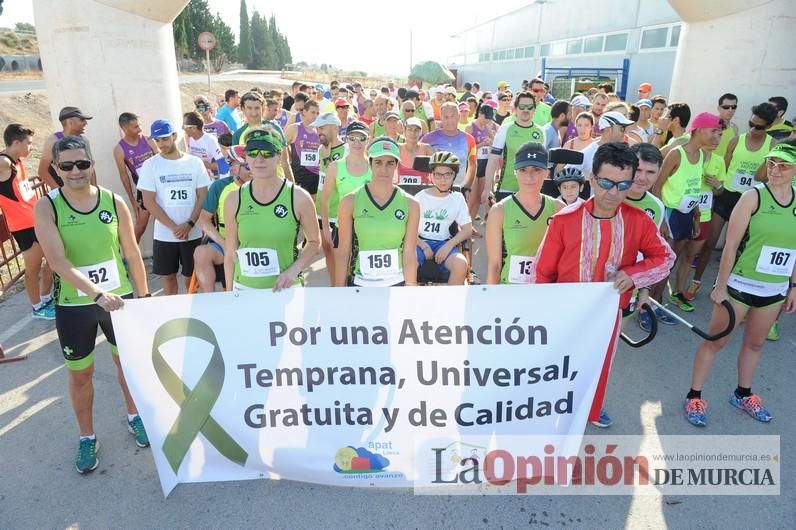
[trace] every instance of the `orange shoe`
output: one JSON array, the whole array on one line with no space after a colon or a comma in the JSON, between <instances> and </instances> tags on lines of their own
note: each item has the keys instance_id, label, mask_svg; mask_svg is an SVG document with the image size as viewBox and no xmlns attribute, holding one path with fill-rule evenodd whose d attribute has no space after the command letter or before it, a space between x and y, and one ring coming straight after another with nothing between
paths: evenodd
<instances>
[{"instance_id":1,"label":"orange shoe","mask_svg":"<svg viewBox=\"0 0 796 530\"><path fill-rule=\"evenodd\" d=\"M693 301L697 293L701 287L701 281L696 280L692 280L690 284L687 288L683 293L683 297L688 301Z\"/></svg>"}]
</instances>

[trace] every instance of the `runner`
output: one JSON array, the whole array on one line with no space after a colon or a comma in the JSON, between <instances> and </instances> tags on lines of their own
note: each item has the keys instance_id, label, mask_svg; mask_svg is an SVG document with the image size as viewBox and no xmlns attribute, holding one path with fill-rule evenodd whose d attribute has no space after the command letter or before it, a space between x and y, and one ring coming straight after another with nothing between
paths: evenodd
<instances>
[{"instance_id":1,"label":"runner","mask_svg":"<svg viewBox=\"0 0 796 530\"><path fill-rule=\"evenodd\" d=\"M458 104L459 117L457 123L457 127L460 131L465 132L471 122L470 117L470 107L467 102L462 102Z\"/></svg>"},{"instance_id":2,"label":"runner","mask_svg":"<svg viewBox=\"0 0 796 530\"><path fill-rule=\"evenodd\" d=\"M567 129L569 125L568 117L570 104L562 100L554 103L551 109L551 121L542 128L545 139L545 146L548 151L553 148L558 148L562 146L561 139L562 135Z\"/></svg>"},{"instance_id":3,"label":"runner","mask_svg":"<svg viewBox=\"0 0 796 530\"><path fill-rule=\"evenodd\" d=\"M596 126L596 125L600 118L606 110L606 107L609 102L607 95L598 92L591 100L592 105L589 111L594 117L595 123L594 132L595 136L599 135L599 131Z\"/></svg>"},{"instance_id":4,"label":"runner","mask_svg":"<svg viewBox=\"0 0 796 530\"><path fill-rule=\"evenodd\" d=\"M334 113L326 113L320 115L311 126L317 131L320 143L318 154L320 160L319 171L319 192L322 196L328 166L338 160L345 158L348 149L347 145L340 136L340 121ZM334 248L333 239L321 237L321 242L326 260L326 267L331 286L334 281ZM322 237L326 232L322 219L321 206L322 198L318 198L315 202L317 216L320 226ZM331 219L327 218L332 232L336 234L336 214ZM334 204L332 209L336 212L338 204ZM338 201L338 197L333 197Z\"/></svg>"},{"instance_id":5,"label":"runner","mask_svg":"<svg viewBox=\"0 0 796 530\"><path fill-rule=\"evenodd\" d=\"M278 176L277 168L280 152L283 148L282 138L267 130L252 130L246 141L246 163L250 166L251 180L226 197L224 204L224 216L226 223L224 266L227 290L271 289L275 291L304 284L303 270L310 265L320 249L320 234L312 200L308 192ZM304 234L304 248L298 253L298 237L300 229Z\"/></svg>"},{"instance_id":6,"label":"runner","mask_svg":"<svg viewBox=\"0 0 796 530\"><path fill-rule=\"evenodd\" d=\"M434 129L435 125L435 110L432 105L422 100L419 90L409 89L406 94L406 101L402 107L405 110L407 103L411 103L414 107L414 111L413 115L426 125L423 131L424 134L429 131ZM404 113L404 119L408 119L410 116Z\"/></svg>"},{"instance_id":7,"label":"runner","mask_svg":"<svg viewBox=\"0 0 796 530\"><path fill-rule=\"evenodd\" d=\"M416 249L420 214L418 201L392 183L400 156L399 145L385 136L373 140L368 149L369 162L372 173L372 180L354 192L348 194L341 199L338 212L339 246L337 256L335 286L342 287L347 285L383 287L406 285L416 285L417 266Z\"/></svg>"},{"instance_id":8,"label":"runner","mask_svg":"<svg viewBox=\"0 0 796 530\"><path fill-rule=\"evenodd\" d=\"M738 386L729 398L730 404L762 422L770 422L772 416L762 403L762 399L750 390L766 336L782 309L789 314L796 310L796 217L793 212L796 201L796 143L790 141L778 145L765 156L768 180L743 193L731 215L717 280L710 297L715 305L729 300L736 314L736 329L744 321L742 346L738 356ZM705 426L707 404L701 393L717 354L732 339L732 334L717 341L703 341L695 355L691 385L685 401L685 412L689 423L698 426ZM727 326L726 311L714 306L708 333L716 333Z\"/></svg>"},{"instance_id":9,"label":"runner","mask_svg":"<svg viewBox=\"0 0 796 530\"><path fill-rule=\"evenodd\" d=\"M229 171L228 165L222 153L217 138L210 134L205 133L203 129L203 122L201 116L196 112L188 112L183 115L183 124L182 128L185 133L185 151L200 159L209 175L213 177L226 176Z\"/></svg>"},{"instance_id":10,"label":"runner","mask_svg":"<svg viewBox=\"0 0 796 530\"><path fill-rule=\"evenodd\" d=\"M398 184L414 184L431 185L430 173L414 169L414 164L416 156L426 156L430 157L434 153L434 149L429 145L425 143L419 142L422 130L422 122L417 118L412 117L407 119L405 130L406 141L400 145L400 159L398 164L397 177Z\"/></svg>"},{"instance_id":11,"label":"runner","mask_svg":"<svg viewBox=\"0 0 796 530\"><path fill-rule=\"evenodd\" d=\"M317 133L311 126L319 114L318 104L313 100L309 100L300 114L300 121L290 125L286 131L286 137L292 170L296 184L304 189L314 198L319 186L319 164L318 149L320 145L320 140Z\"/></svg>"},{"instance_id":12,"label":"runner","mask_svg":"<svg viewBox=\"0 0 796 530\"><path fill-rule=\"evenodd\" d=\"M215 181L211 184L203 202L197 223L209 240L206 244L199 245L194 252L194 270L199 286L199 292L214 292L217 278L216 267L223 266L226 229L223 205L227 196L235 192L246 182L250 180L250 171L246 163L244 146L234 146L230 151L230 174Z\"/></svg>"},{"instance_id":13,"label":"runner","mask_svg":"<svg viewBox=\"0 0 796 530\"><path fill-rule=\"evenodd\" d=\"M494 119L494 109L489 105L483 104L479 109L478 115L477 119L473 121L465 131L473 137L476 143L477 155L476 174L476 178L473 184L473 188L471 192L475 199L480 199L484 190L484 183L489 156L494 139L497 133L498 126ZM471 200L469 206L469 212L472 219L476 218L480 208L480 204L479 200Z\"/></svg>"},{"instance_id":14,"label":"runner","mask_svg":"<svg viewBox=\"0 0 796 530\"><path fill-rule=\"evenodd\" d=\"M632 184L639 159L625 143L613 142L600 147L595 154L590 182L595 195L581 205L569 207L553 217L544 239L537 252L534 271L536 283L559 283L612 281L620 294L619 312L629 314L630 300L634 289L648 287L665 278L674 262L674 257L669 247L661 237L651 218L644 212L623 202ZM609 374L617 344L617 336L606 357L589 417L593 425L608 428L613 422L602 408ZM639 251L644 259L637 260Z\"/></svg>"},{"instance_id":15,"label":"runner","mask_svg":"<svg viewBox=\"0 0 796 530\"><path fill-rule=\"evenodd\" d=\"M495 120L498 125L502 125L505 120L512 115L511 108L511 95L507 93L503 92L498 95L498 108L495 115Z\"/></svg>"},{"instance_id":16,"label":"runner","mask_svg":"<svg viewBox=\"0 0 796 530\"><path fill-rule=\"evenodd\" d=\"M62 126L62 131L55 132L47 138L42 148L42 154L40 159L37 173L39 177L49 188L53 189L62 186L63 184L53 164L52 153L52 149L54 144L65 136L83 136L88 122L93 117L83 113L79 108L68 106L62 108L59 113L59 121ZM92 175L92 185L96 185L96 177Z\"/></svg>"},{"instance_id":17,"label":"runner","mask_svg":"<svg viewBox=\"0 0 796 530\"><path fill-rule=\"evenodd\" d=\"M789 137L794 130L792 122L785 120L785 113L787 112L788 104L787 99L781 96L775 96L768 99L768 103L772 104L777 109L777 116L773 124L767 129L767 133L777 142L781 141Z\"/></svg>"},{"instance_id":18,"label":"runner","mask_svg":"<svg viewBox=\"0 0 796 530\"><path fill-rule=\"evenodd\" d=\"M350 112L351 107L349 103L346 99L340 98L335 101L335 113L340 122L339 134L341 138L341 141L345 139L347 126L353 121L353 116Z\"/></svg>"},{"instance_id":19,"label":"runner","mask_svg":"<svg viewBox=\"0 0 796 530\"><path fill-rule=\"evenodd\" d=\"M415 197L419 204L421 215L419 221L417 245L416 249L418 265L421 269L428 260L430 265L434 262L441 272L449 272L448 285L464 285L469 266L467 259L458 249L459 245L470 238L472 233L472 223L464 197L461 193L452 190L452 184L459 168L459 160L452 152L438 151L433 155L429 164L433 186L420 191ZM458 231L453 236L450 229L454 222L458 225Z\"/></svg>"},{"instance_id":20,"label":"runner","mask_svg":"<svg viewBox=\"0 0 796 530\"><path fill-rule=\"evenodd\" d=\"M636 143L649 143L656 144L657 140L655 132L657 130L650 120L652 107L652 102L647 99L641 99L635 103L634 107L637 109L638 117L635 121L634 125L628 128L627 135Z\"/></svg>"},{"instance_id":21,"label":"runner","mask_svg":"<svg viewBox=\"0 0 796 530\"><path fill-rule=\"evenodd\" d=\"M147 447L149 442L145 429L126 384L119 360L113 328L109 312L123 308L124 300L132 297L133 288L128 277L129 273L139 297L149 297L146 272L134 234L131 215L123 200L108 190L91 185L93 160L88 142L77 136L66 136L53 144L52 156L64 186L50 191L35 207L35 227L38 240L55 274L56 288L56 329L69 374L70 397L77 420L80 435L76 466L78 473L87 473L97 468L99 444L93 428L93 389L94 353L98 325L109 344L127 409L127 425L138 447Z\"/></svg>"},{"instance_id":22,"label":"runner","mask_svg":"<svg viewBox=\"0 0 796 530\"><path fill-rule=\"evenodd\" d=\"M690 136L687 132L687 128L691 118L691 111L689 105L685 103L671 103L666 112L659 122L664 133L662 143L661 153L665 158L671 150L683 145L689 140Z\"/></svg>"},{"instance_id":23,"label":"runner","mask_svg":"<svg viewBox=\"0 0 796 530\"><path fill-rule=\"evenodd\" d=\"M287 121L287 127L294 123L300 120L301 112L306 104L310 99L308 95L300 91L295 97L291 112L289 114Z\"/></svg>"},{"instance_id":24,"label":"runner","mask_svg":"<svg viewBox=\"0 0 796 530\"><path fill-rule=\"evenodd\" d=\"M384 116L388 109L388 99L382 95L378 95L373 101L373 110L375 114L374 119L370 127L370 137L372 138L386 135L386 127L384 121Z\"/></svg>"},{"instance_id":25,"label":"runner","mask_svg":"<svg viewBox=\"0 0 796 530\"><path fill-rule=\"evenodd\" d=\"M384 121L386 131L384 135L394 140L399 144L405 142L405 138L403 134L403 127L400 116L396 111L387 111L384 115L383 121Z\"/></svg>"},{"instance_id":26,"label":"runner","mask_svg":"<svg viewBox=\"0 0 796 530\"><path fill-rule=\"evenodd\" d=\"M537 126L542 127L551 121L551 106L544 102L545 96L547 92L546 83L541 78L535 78L529 82L529 90L532 94L535 100L536 105L534 115L534 119Z\"/></svg>"},{"instance_id":27,"label":"runner","mask_svg":"<svg viewBox=\"0 0 796 530\"><path fill-rule=\"evenodd\" d=\"M225 90L224 98L226 103L217 110L216 118L225 122L230 131L236 131L242 125L238 113L238 109L242 104L241 98L237 90L231 89Z\"/></svg>"},{"instance_id":28,"label":"runner","mask_svg":"<svg viewBox=\"0 0 796 530\"><path fill-rule=\"evenodd\" d=\"M703 176L704 155L702 148L719 143L722 125L718 116L704 112L696 116L689 128L690 134L686 144L673 150L665 156L659 179L653 188L653 193L661 198L666 208L664 217L666 222L664 233L675 254L677 263L673 280L670 284L670 301L683 311L690 312L694 311L694 307L683 295L690 263L686 261L686 249L693 236L698 235L699 223L699 205Z\"/></svg>"},{"instance_id":29,"label":"runner","mask_svg":"<svg viewBox=\"0 0 796 530\"><path fill-rule=\"evenodd\" d=\"M584 201L580 196L584 189L585 179L581 170L574 167L567 167L555 174L554 181L560 194L557 199L562 205L567 206L573 204L579 204Z\"/></svg>"},{"instance_id":30,"label":"runner","mask_svg":"<svg viewBox=\"0 0 796 530\"><path fill-rule=\"evenodd\" d=\"M564 144L567 149L582 151L595 142L595 138L593 134L595 123L593 115L588 112L581 112L575 116L574 122L576 130L576 136L571 138ZM570 124L574 123L571 120Z\"/></svg>"},{"instance_id":31,"label":"runner","mask_svg":"<svg viewBox=\"0 0 796 530\"><path fill-rule=\"evenodd\" d=\"M625 128L633 123L618 112L609 111L604 113L598 122L598 127L600 130L600 136L598 140L591 143L581 150L583 154L583 163L580 165L570 165L570 167L577 167L586 175L591 179L593 168L593 159L597 150L602 146L610 143L619 142L623 142ZM595 191L592 186L592 193Z\"/></svg>"},{"instance_id":32,"label":"runner","mask_svg":"<svg viewBox=\"0 0 796 530\"><path fill-rule=\"evenodd\" d=\"M565 144L576 137L581 136L580 130L578 127L578 119L584 114L588 114L591 118L592 128L599 118L595 118L589 111L591 107L591 102L584 96L579 94L572 98L570 105L570 114L572 119L570 120L567 128L562 137L562 143ZM589 136L599 136L598 129L595 133Z\"/></svg>"},{"instance_id":33,"label":"runner","mask_svg":"<svg viewBox=\"0 0 796 530\"><path fill-rule=\"evenodd\" d=\"M204 132L213 136L217 139L224 134L232 132L228 125L222 120L214 117L210 100L205 96L200 95L195 97L194 102L195 108L202 118L203 122L203 128Z\"/></svg>"},{"instance_id":34,"label":"runner","mask_svg":"<svg viewBox=\"0 0 796 530\"><path fill-rule=\"evenodd\" d=\"M44 255L41 247L37 240L34 228L34 206L37 201L37 195L26 175L23 159L31 154L34 131L20 124L12 123L4 129L4 138L5 148L0 154L0 207L6 223L23 256L25 266L24 277L25 288L31 304L33 318L48 320L55 320L55 310L52 295L52 274L47 262L42 263Z\"/></svg>"},{"instance_id":35,"label":"runner","mask_svg":"<svg viewBox=\"0 0 796 530\"><path fill-rule=\"evenodd\" d=\"M640 143L630 147L631 151L638 157L638 167L635 173L632 186L628 191L625 202L644 211L654 222L659 231L664 219L665 207L662 201L650 192L659 177L663 159L659 149L652 144L646 143ZM636 305L639 327L646 332L650 332L652 328L652 316L645 311L642 306L649 303L649 297L661 302L666 284L665 278L655 284L638 290L638 300ZM676 325L676 321L660 308L654 306L653 311L658 321L668 325Z\"/></svg>"},{"instance_id":36,"label":"runner","mask_svg":"<svg viewBox=\"0 0 796 530\"><path fill-rule=\"evenodd\" d=\"M178 294L178 285L176 275L181 268L187 290L193 271L193 253L201 241L201 231L196 223L210 180L204 165L197 157L182 153L177 146L177 132L168 120L155 120L151 126L151 137L159 147L160 153L145 161L139 170L139 185L146 209L155 217L152 272L163 277L163 290L166 295Z\"/></svg>"},{"instance_id":37,"label":"runner","mask_svg":"<svg viewBox=\"0 0 796 530\"><path fill-rule=\"evenodd\" d=\"M488 205L493 198L494 180L498 168L502 159L503 169L499 184L499 191L514 193L519 191L519 185L515 173L514 162L520 147L529 141L542 144L544 140L544 133L534 122L535 102L533 94L529 92L521 92L516 97L514 104L516 115L515 121L501 125L496 134L487 165L483 192L481 200L484 205Z\"/></svg>"},{"instance_id":38,"label":"runner","mask_svg":"<svg viewBox=\"0 0 796 530\"><path fill-rule=\"evenodd\" d=\"M122 131L123 136L114 148L113 153L120 179L127 195L135 217L135 231L136 241L140 242L141 238L147 227L150 217L149 212L145 209L141 192L137 188L133 194L133 186L137 186L139 178L138 171L145 161L159 152L154 140L149 140L142 134L138 116L131 113L122 113L119 117L118 123ZM132 186L129 179L133 181Z\"/></svg>"},{"instance_id":39,"label":"runner","mask_svg":"<svg viewBox=\"0 0 796 530\"><path fill-rule=\"evenodd\" d=\"M737 109L737 96L730 93L726 93L719 97L717 110L724 126L724 130L722 134L720 143L713 153L723 158L725 156L727 148L731 140L738 136L739 132L737 125L732 121Z\"/></svg>"},{"instance_id":40,"label":"runner","mask_svg":"<svg viewBox=\"0 0 796 530\"><path fill-rule=\"evenodd\" d=\"M652 84L648 82L640 83L637 93L638 95L638 99L648 99L651 97L653 88Z\"/></svg>"},{"instance_id":41,"label":"runner","mask_svg":"<svg viewBox=\"0 0 796 530\"><path fill-rule=\"evenodd\" d=\"M525 142L517 149L512 166L515 172L519 190L491 207L487 220L486 235L487 259L487 284L524 284L533 282L533 264L540 244L553 215L564 206L553 198L541 193L542 184L549 174L548 165L548 152L540 142Z\"/></svg>"}]
</instances>

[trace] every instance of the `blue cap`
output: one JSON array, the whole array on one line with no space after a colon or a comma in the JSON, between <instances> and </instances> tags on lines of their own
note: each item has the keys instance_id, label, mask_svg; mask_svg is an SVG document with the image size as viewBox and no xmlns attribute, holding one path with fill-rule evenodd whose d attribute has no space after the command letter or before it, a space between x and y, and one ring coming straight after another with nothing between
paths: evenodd
<instances>
[{"instance_id":1,"label":"blue cap","mask_svg":"<svg viewBox=\"0 0 796 530\"><path fill-rule=\"evenodd\" d=\"M641 99L634 104L638 107L640 107L645 106L649 108L653 107L651 100L647 99Z\"/></svg>"},{"instance_id":2,"label":"blue cap","mask_svg":"<svg viewBox=\"0 0 796 530\"><path fill-rule=\"evenodd\" d=\"M317 83L314 88L317 90L324 90L324 85L320 83Z\"/></svg>"},{"instance_id":3,"label":"blue cap","mask_svg":"<svg viewBox=\"0 0 796 530\"><path fill-rule=\"evenodd\" d=\"M153 139L158 138L162 138L170 136L176 132L173 126L170 121L166 120L155 120L151 125L150 131L151 133L150 138Z\"/></svg>"}]
</instances>

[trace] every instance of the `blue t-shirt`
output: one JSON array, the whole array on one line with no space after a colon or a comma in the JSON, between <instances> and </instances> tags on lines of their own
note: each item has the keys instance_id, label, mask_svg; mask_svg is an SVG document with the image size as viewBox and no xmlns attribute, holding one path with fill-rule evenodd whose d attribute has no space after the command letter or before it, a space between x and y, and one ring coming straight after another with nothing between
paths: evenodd
<instances>
[{"instance_id":1,"label":"blue t-shirt","mask_svg":"<svg viewBox=\"0 0 796 530\"><path fill-rule=\"evenodd\" d=\"M228 104L224 104L223 106L219 108L214 118L224 121L227 125L231 131L235 131L239 128L241 124L236 115L233 108L231 108Z\"/></svg>"}]
</instances>

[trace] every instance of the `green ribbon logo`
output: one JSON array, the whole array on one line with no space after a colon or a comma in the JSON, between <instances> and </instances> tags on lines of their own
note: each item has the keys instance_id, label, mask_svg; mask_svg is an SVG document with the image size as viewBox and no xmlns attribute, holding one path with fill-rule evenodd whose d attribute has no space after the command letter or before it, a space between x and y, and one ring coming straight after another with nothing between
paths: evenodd
<instances>
[{"instance_id":1,"label":"green ribbon logo","mask_svg":"<svg viewBox=\"0 0 796 530\"><path fill-rule=\"evenodd\" d=\"M242 466L246 463L249 454L209 415L219 396L223 385L225 370L222 354L215 335L210 327L200 320L189 318L179 318L165 323L155 333L152 349L152 358L154 369L161 383L171 397L180 406L180 411L163 443L162 450L174 472L176 474L193 441L200 432L223 456ZM160 352L160 347L171 339L193 337L201 339L213 345L214 349L209 363L193 390L188 388L167 363Z\"/></svg>"}]
</instances>

